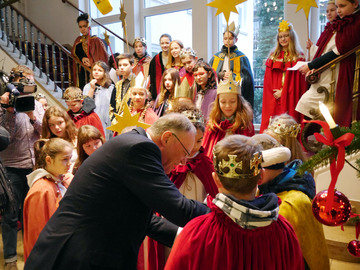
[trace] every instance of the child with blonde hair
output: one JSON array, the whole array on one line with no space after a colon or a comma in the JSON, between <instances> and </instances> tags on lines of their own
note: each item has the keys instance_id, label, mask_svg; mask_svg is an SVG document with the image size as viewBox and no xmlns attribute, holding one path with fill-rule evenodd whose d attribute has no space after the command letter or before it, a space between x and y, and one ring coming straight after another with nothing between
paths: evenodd
<instances>
[{"instance_id":1,"label":"child with blonde hair","mask_svg":"<svg viewBox=\"0 0 360 270\"><path fill-rule=\"evenodd\" d=\"M69 173L73 148L72 143L60 138L53 138L51 139L41 139L34 143L35 157L35 164L34 171L27 176L28 182L30 189L25 199L23 212L24 230L24 235L23 239L24 245L24 262L27 259L41 231L58 207L60 201L64 195L72 179L72 174Z\"/></svg>"},{"instance_id":2,"label":"child with blonde hair","mask_svg":"<svg viewBox=\"0 0 360 270\"><path fill-rule=\"evenodd\" d=\"M234 81L232 76L229 76L229 79L220 83L217 89L217 95L212 109L210 113L204 137L203 145L206 155L211 158L213 149L217 142L229 135L236 134L240 134L248 136L254 135L254 128L252 123L253 113L251 106L241 95L240 83Z\"/></svg>"}]
</instances>

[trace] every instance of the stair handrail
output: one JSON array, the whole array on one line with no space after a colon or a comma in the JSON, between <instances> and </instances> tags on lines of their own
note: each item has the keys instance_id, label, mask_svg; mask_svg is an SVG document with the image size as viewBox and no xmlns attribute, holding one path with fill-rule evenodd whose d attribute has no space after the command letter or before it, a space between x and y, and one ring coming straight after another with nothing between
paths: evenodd
<instances>
[{"instance_id":1,"label":"stair handrail","mask_svg":"<svg viewBox=\"0 0 360 270\"><path fill-rule=\"evenodd\" d=\"M326 70L330 68L334 65L340 62L344 59L351 55L359 50L360 50L360 45L358 45L358 46L343 54L334 59L328 63L319 68L314 70L313 73L306 77L307 83L308 81L311 85L312 84L316 83L319 79L319 75Z\"/></svg>"},{"instance_id":2,"label":"stair handrail","mask_svg":"<svg viewBox=\"0 0 360 270\"><path fill-rule=\"evenodd\" d=\"M22 12L12 5L10 5L10 7L23 17L40 32L63 51L74 61L78 64L80 65L88 71L90 72L91 70L90 68L86 66L80 61L73 56L70 51L61 44L56 41L52 38L44 31L39 27L25 15Z\"/></svg>"},{"instance_id":3,"label":"stair handrail","mask_svg":"<svg viewBox=\"0 0 360 270\"><path fill-rule=\"evenodd\" d=\"M94 22L107 31L116 37L121 40L126 44L127 44L131 47L133 47L133 45L127 42L128 41L118 35L108 28L96 20L97 19L91 18L91 21ZM82 13L86 13L74 5L74 4L67 0L60 0L64 3L66 3L68 4L77 10Z\"/></svg>"}]
</instances>

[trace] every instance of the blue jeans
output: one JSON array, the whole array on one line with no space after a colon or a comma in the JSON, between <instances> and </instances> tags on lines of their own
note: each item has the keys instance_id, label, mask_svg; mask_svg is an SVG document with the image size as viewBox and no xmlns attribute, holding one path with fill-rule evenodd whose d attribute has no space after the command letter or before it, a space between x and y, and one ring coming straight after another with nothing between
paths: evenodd
<instances>
[{"instance_id":1,"label":"blue jeans","mask_svg":"<svg viewBox=\"0 0 360 270\"><path fill-rule=\"evenodd\" d=\"M22 212L24 200L26 196L29 189L26 176L32 172L32 169L18 169L14 168L6 167L6 172L12 186L16 203L16 212L5 213L2 219L2 230L3 246L4 256L5 262L15 261L17 257L17 223L20 213L20 220L22 223Z\"/></svg>"}]
</instances>

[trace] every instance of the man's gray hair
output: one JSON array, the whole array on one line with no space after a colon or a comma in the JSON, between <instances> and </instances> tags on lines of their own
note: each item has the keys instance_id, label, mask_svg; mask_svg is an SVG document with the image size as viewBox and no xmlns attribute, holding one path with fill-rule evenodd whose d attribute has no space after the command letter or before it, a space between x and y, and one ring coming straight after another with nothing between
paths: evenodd
<instances>
[{"instance_id":1,"label":"man's gray hair","mask_svg":"<svg viewBox=\"0 0 360 270\"><path fill-rule=\"evenodd\" d=\"M257 134L251 137L251 141L256 142L254 143L259 144L262 149L260 150L266 150L282 146L276 139L267 134L263 133L264 134Z\"/></svg>"},{"instance_id":2,"label":"man's gray hair","mask_svg":"<svg viewBox=\"0 0 360 270\"><path fill-rule=\"evenodd\" d=\"M178 132L191 132L196 133L196 130L194 126L187 117L182 114L178 113L171 113L163 116L153 123L151 127L148 129L152 135L156 137L161 136L164 132L169 130L170 131L175 133Z\"/></svg>"}]
</instances>

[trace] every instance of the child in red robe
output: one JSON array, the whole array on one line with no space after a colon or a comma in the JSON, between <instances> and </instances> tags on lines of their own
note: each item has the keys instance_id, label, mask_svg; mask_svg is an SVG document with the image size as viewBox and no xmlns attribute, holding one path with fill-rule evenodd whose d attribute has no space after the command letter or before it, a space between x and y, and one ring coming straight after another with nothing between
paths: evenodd
<instances>
[{"instance_id":1,"label":"child in red robe","mask_svg":"<svg viewBox=\"0 0 360 270\"><path fill-rule=\"evenodd\" d=\"M75 124L77 128L79 128L84 125L91 125L97 128L102 134L105 137L104 129L101 121L97 113L94 112L95 106L93 99L87 98L84 103L84 100L81 89L76 87L68 87L64 93L64 98L69 110L67 112L68 114Z\"/></svg>"},{"instance_id":2,"label":"child in red robe","mask_svg":"<svg viewBox=\"0 0 360 270\"><path fill-rule=\"evenodd\" d=\"M209 196L208 205L213 212L194 219L187 224L176 239L166 265L165 270L208 269L206 270L239 269L252 269L281 270L304 269L304 263L300 247L293 228L283 217L278 215L279 207L278 198L273 192L256 198L257 183L260 179L261 169L260 164L265 156L259 152L259 146L251 142L251 139L240 135L234 135L226 138L216 145L214 151L214 165L216 172L213 177L220 191L213 200Z\"/></svg>"},{"instance_id":3,"label":"child in red robe","mask_svg":"<svg viewBox=\"0 0 360 270\"><path fill-rule=\"evenodd\" d=\"M240 134L248 136L254 136L254 128L252 122L253 112L250 105L241 95L240 82L235 82L232 76L229 76L229 80L220 82L217 89L217 95L212 109L210 113L208 122L204 137L203 146L205 150L205 154L212 159L212 151L217 142L229 135L236 134Z\"/></svg>"}]
</instances>

